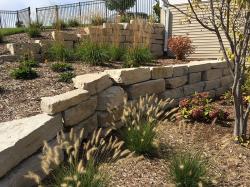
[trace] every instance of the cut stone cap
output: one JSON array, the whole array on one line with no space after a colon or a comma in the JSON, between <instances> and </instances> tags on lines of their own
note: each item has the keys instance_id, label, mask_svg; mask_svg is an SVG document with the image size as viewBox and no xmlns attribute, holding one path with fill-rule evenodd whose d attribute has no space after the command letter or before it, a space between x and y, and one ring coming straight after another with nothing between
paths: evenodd
<instances>
[{"instance_id":1,"label":"cut stone cap","mask_svg":"<svg viewBox=\"0 0 250 187\"><path fill-rule=\"evenodd\" d=\"M113 82L112 81L106 73L102 72L100 73L86 74L78 76L74 78L73 79L74 86L75 88L79 88L84 89L89 91L91 95L93 95L102 91L112 86Z\"/></svg>"},{"instance_id":2,"label":"cut stone cap","mask_svg":"<svg viewBox=\"0 0 250 187\"><path fill-rule=\"evenodd\" d=\"M86 90L81 89L77 89L75 90L51 97L43 97L41 100L41 107L42 111L48 114L52 115L63 111L88 99L90 96L89 92Z\"/></svg>"},{"instance_id":3,"label":"cut stone cap","mask_svg":"<svg viewBox=\"0 0 250 187\"><path fill-rule=\"evenodd\" d=\"M150 68L145 68L141 67L143 68L129 68L110 70L105 70L106 73L110 75L110 76L116 83L124 85L129 85L137 83L146 81L151 79L151 75Z\"/></svg>"}]
</instances>

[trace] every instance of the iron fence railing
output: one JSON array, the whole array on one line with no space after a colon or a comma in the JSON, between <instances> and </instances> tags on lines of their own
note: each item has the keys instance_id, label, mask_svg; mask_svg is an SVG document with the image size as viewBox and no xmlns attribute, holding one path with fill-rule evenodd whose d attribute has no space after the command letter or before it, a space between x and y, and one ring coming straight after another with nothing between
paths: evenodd
<instances>
[{"instance_id":1,"label":"iron fence railing","mask_svg":"<svg viewBox=\"0 0 250 187\"><path fill-rule=\"evenodd\" d=\"M36 8L36 21L43 24L45 26L50 26L55 23L59 20L66 22L73 20L78 20L82 24L90 24L92 17L98 15L102 17L108 21L112 21L117 16L118 12L110 10L108 8L103 0L97 0L95 1L89 1L70 4L50 6L40 8ZM134 14L136 16L143 16L144 18L153 14L153 7L157 0L136 0L135 5L127 10L125 11L130 13L130 15Z\"/></svg>"},{"instance_id":2,"label":"iron fence railing","mask_svg":"<svg viewBox=\"0 0 250 187\"><path fill-rule=\"evenodd\" d=\"M16 25L24 26L28 26L30 24L31 20L31 12L30 7L24 9L16 11L12 11L0 10L0 28L12 28L18 26Z\"/></svg>"}]
</instances>

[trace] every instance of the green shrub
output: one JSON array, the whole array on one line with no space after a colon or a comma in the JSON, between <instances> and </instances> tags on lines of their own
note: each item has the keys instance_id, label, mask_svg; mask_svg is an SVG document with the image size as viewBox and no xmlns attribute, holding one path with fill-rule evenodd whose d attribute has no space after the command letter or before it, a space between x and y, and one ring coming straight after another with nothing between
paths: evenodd
<instances>
[{"instance_id":1,"label":"green shrub","mask_svg":"<svg viewBox=\"0 0 250 187\"><path fill-rule=\"evenodd\" d=\"M73 68L71 64L66 63L62 63L58 62L60 63L55 63L51 65L51 69L55 72L62 72L69 71L73 70Z\"/></svg>"},{"instance_id":2,"label":"green shrub","mask_svg":"<svg viewBox=\"0 0 250 187\"><path fill-rule=\"evenodd\" d=\"M185 153L186 154L177 155L172 161L170 167L170 175L175 183L177 187L195 187L202 186L199 184L202 184L207 173L206 166L206 164L201 160L200 156L195 155L195 156Z\"/></svg>"},{"instance_id":3,"label":"green shrub","mask_svg":"<svg viewBox=\"0 0 250 187\"><path fill-rule=\"evenodd\" d=\"M65 73L61 73L59 76L59 80L57 81L61 82L70 83L72 82L72 78L76 77L75 76L75 74L71 72L63 72Z\"/></svg>"},{"instance_id":4,"label":"green shrub","mask_svg":"<svg viewBox=\"0 0 250 187\"><path fill-rule=\"evenodd\" d=\"M128 49L125 55L125 58L124 67L130 68L134 67L138 67L142 65L144 65L148 63L151 63L153 58L151 51L148 48L144 47L135 47Z\"/></svg>"},{"instance_id":5,"label":"green shrub","mask_svg":"<svg viewBox=\"0 0 250 187\"><path fill-rule=\"evenodd\" d=\"M92 25L96 26L103 25L101 24L105 23L106 20L100 15L95 15L91 17L91 23Z\"/></svg>"},{"instance_id":6,"label":"green shrub","mask_svg":"<svg viewBox=\"0 0 250 187\"><path fill-rule=\"evenodd\" d=\"M73 50L66 47L61 43L60 42L56 42L49 48L48 53L48 58L53 61L60 61L64 62L68 60L73 60L72 58L73 54Z\"/></svg>"},{"instance_id":7,"label":"green shrub","mask_svg":"<svg viewBox=\"0 0 250 187\"><path fill-rule=\"evenodd\" d=\"M11 71L11 77L13 77L15 79L33 79L37 77L38 77L38 76L35 70L34 71L31 67L25 66L20 66L20 67Z\"/></svg>"},{"instance_id":8,"label":"green shrub","mask_svg":"<svg viewBox=\"0 0 250 187\"><path fill-rule=\"evenodd\" d=\"M41 32L42 28L41 30L41 24L37 23L31 23L28 29L27 30L28 35L32 38L39 37L41 36Z\"/></svg>"},{"instance_id":9,"label":"green shrub","mask_svg":"<svg viewBox=\"0 0 250 187\"><path fill-rule=\"evenodd\" d=\"M116 45L111 45L110 47L109 45L109 50L110 60L113 61L118 61L122 60L123 57L125 53L125 48L114 46Z\"/></svg>"},{"instance_id":10,"label":"green shrub","mask_svg":"<svg viewBox=\"0 0 250 187\"><path fill-rule=\"evenodd\" d=\"M80 26L80 22L76 19L73 19L68 21L68 26L71 27L79 27Z\"/></svg>"},{"instance_id":11,"label":"green shrub","mask_svg":"<svg viewBox=\"0 0 250 187\"><path fill-rule=\"evenodd\" d=\"M68 27L67 23L64 22L64 20L59 20L55 22L52 24L52 27L59 30L63 30L67 28Z\"/></svg>"},{"instance_id":12,"label":"green shrub","mask_svg":"<svg viewBox=\"0 0 250 187\"><path fill-rule=\"evenodd\" d=\"M26 28L0 28L0 31L4 37L5 36L21 33L24 33L26 30Z\"/></svg>"},{"instance_id":13,"label":"green shrub","mask_svg":"<svg viewBox=\"0 0 250 187\"><path fill-rule=\"evenodd\" d=\"M4 37L1 31L0 32L0 43L3 43L3 37Z\"/></svg>"},{"instance_id":14,"label":"green shrub","mask_svg":"<svg viewBox=\"0 0 250 187\"><path fill-rule=\"evenodd\" d=\"M102 44L95 43L90 41L85 41L79 45L77 49L77 54L81 60L83 60L85 63L93 65L101 65L105 62L109 61L110 57L109 56L109 50L107 46Z\"/></svg>"},{"instance_id":15,"label":"green shrub","mask_svg":"<svg viewBox=\"0 0 250 187\"><path fill-rule=\"evenodd\" d=\"M156 134L155 129L161 117L164 112L164 108L169 104L169 100L160 100L154 96L147 96L132 104L130 103L125 103L123 114L121 118L124 127L120 131L121 136L124 142L125 147L134 152L138 154L151 155L156 152L156 147L154 143Z\"/></svg>"},{"instance_id":16,"label":"green shrub","mask_svg":"<svg viewBox=\"0 0 250 187\"><path fill-rule=\"evenodd\" d=\"M38 67L39 65L40 64L36 61L34 60L27 60L29 59L22 61L20 64L20 66L24 66L32 68L34 67Z\"/></svg>"}]
</instances>

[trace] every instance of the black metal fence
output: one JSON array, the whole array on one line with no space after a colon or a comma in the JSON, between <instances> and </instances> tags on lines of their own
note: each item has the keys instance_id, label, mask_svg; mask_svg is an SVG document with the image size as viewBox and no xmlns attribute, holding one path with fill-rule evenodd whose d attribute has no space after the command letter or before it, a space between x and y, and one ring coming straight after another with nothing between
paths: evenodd
<instances>
[{"instance_id":1,"label":"black metal fence","mask_svg":"<svg viewBox=\"0 0 250 187\"><path fill-rule=\"evenodd\" d=\"M109 21L114 19L118 13L114 10L109 10L104 1L102 0L97 0L95 1L89 1L70 4L50 6L48 7L36 8L36 21L43 24L45 26L50 26L58 20L63 20L61 21L67 22L70 20L78 20L82 24L90 24L92 17L97 15ZM135 5L127 10L126 11L133 15L146 17L153 14L153 7L157 0L136 0Z\"/></svg>"},{"instance_id":2,"label":"black metal fence","mask_svg":"<svg viewBox=\"0 0 250 187\"><path fill-rule=\"evenodd\" d=\"M30 7L24 9L16 11L10 11L0 10L0 28L12 28L18 26L16 25L24 26L28 26L30 24L31 20L31 14Z\"/></svg>"}]
</instances>

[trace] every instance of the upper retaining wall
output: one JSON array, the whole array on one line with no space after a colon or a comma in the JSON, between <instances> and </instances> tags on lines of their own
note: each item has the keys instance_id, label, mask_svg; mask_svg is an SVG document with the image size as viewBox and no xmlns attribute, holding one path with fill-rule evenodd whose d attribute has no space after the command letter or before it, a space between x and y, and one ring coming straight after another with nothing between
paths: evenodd
<instances>
[{"instance_id":1,"label":"upper retaining wall","mask_svg":"<svg viewBox=\"0 0 250 187\"><path fill-rule=\"evenodd\" d=\"M90 26L83 29L82 33L77 34L73 34L67 31L52 31L52 40L46 39L36 40L35 43L11 43L6 45L11 55L4 55L0 56L0 62L10 61L10 62L19 60L21 56L26 55L30 55L34 57L34 59L41 61L44 57L44 54L46 54L51 46L55 41L60 41L66 47L70 49L74 49L81 41L89 38L93 41L98 42L114 44L124 47L132 47L133 45L137 46L143 44L149 47L153 55L157 57L159 56L163 56L164 38L165 33L164 30L164 25L156 23L150 23L144 22L136 23L136 21L131 20L131 23L105 23L101 26Z\"/></svg>"},{"instance_id":2,"label":"upper retaining wall","mask_svg":"<svg viewBox=\"0 0 250 187\"><path fill-rule=\"evenodd\" d=\"M214 97L222 94L229 89L233 81L226 63L210 61L205 62L195 62L183 65L179 65L159 67L146 67L126 69L108 70L101 73L87 74L75 77L73 81L76 88L75 90L56 96L42 98L41 107L44 113L28 118L8 122L0 123L0 187L28 187L33 185L34 182L23 177L30 170L41 174L40 159L41 149L44 139L53 145L57 133L61 130L67 131L71 128L80 129L85 127L85 137L95 129L99 127L105 128L110 127L113 117L108 111L108 108L115 110L115 124L117 125L112 128L120 128L121 123L119 121L123 111L124 97L130 100L135 100L142 96L149 94L156 94L161 98L171 98L176 100L175 105L181 98L190 96L196 92L208 91ZM43 173L42 177L46 177Z\"/></svg>"}]
</instances>

